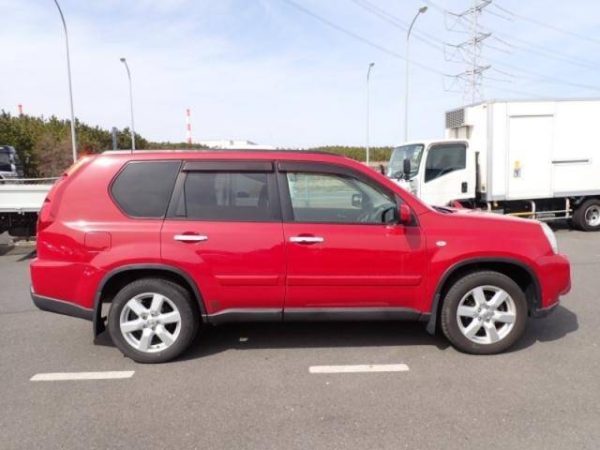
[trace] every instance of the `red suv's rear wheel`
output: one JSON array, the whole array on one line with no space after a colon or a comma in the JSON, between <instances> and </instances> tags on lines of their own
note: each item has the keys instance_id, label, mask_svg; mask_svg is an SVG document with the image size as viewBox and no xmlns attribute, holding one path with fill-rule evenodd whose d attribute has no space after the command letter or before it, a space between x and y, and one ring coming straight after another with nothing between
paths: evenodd
<instances>
[{"instance_id":1,"label":"red suv's rear wheel","mask_svg":"<svg viewBox=\"0 0 600 450\"><path fill-rule=\"evenodd\" d=\"M124 287L113 299L108 318L108 328L113 342L125 355L138 362L147 363L157 363L169 361L185 351L193 339L198 329L198 319L186 290L171 282L160 279L140 279Z\"/></svg>"},{"instance_id":2,"label":"red suv's rear wheel","mask_svg":"<svg viewBox=\"0 0 600 450\"><path fill-rule=\"evenodd\" d=\"M527 303L524 293L514 281L501 273L490 271L482 271L471 273L460 279L452 286L445 298L442 309L441 324L445 335L456 348L467 353L482 354L490 354L502 352L513 345L523 334L527 320Z\"/></svg>"}]
</instances>

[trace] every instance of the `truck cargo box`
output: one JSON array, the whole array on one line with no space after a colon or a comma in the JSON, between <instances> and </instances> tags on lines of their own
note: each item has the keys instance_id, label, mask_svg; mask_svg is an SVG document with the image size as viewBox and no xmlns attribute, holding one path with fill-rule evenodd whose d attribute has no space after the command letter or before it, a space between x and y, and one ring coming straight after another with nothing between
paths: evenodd
<instances>
[{"instance_id":1,"label":"truck cargo box","mask_svg":"<svg viewBox=\"0 0 600 450\"><path fill-rule=\"evenodd\" d=\"M520 101L493 101L467 106L446 113L446 138L468 139L471 150L477 154L479 174L479 194L485 201L511 200L600 195L600 99L579 100Z\"/></svg>"}]
</instances>

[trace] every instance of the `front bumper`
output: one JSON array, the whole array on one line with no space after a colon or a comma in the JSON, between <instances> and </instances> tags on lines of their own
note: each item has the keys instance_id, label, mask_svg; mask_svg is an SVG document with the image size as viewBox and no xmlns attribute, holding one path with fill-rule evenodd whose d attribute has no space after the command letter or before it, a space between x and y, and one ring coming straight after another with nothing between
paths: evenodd
<instances>
[{"instance_id":1,"label":"front bumper","mask_svg":"<svg viewBox=\"0 0 600 450\"><path fill-rule=\"evenodd\" d=\"M571 282L570 263L566 256L559 254L545 256L537 261L538 271L538 278L541 290L541 297L536 308L531 311L531 317L538 318L546 317L558 307L560 296L567 294L571 288Z\"/></svg>"},{"instance_id":2,"label":"front bumper","mask_svg":"<svg viewBox=\"0 0 600 450\"><path fill-rule=\"evenodd\" d=\"M91 321L93 320L93 310L81 307L72 303L57 299L42 296L35 293L32 287L31 292L31 297L35 306L40 309L46 311L79 318Z\"/></svg>"},{"instance_id":3,"label":"front bumper","mask_svg":"<svg viewBox=\"0 0 600 450\"><path fill-rule=\"evenodd\" d=\"M535 309L531 313L531 317L536 318L544 318L546 317L556 310L560 303L559 299L556 302L548 307Z\"/></svg>"}]
</instances>

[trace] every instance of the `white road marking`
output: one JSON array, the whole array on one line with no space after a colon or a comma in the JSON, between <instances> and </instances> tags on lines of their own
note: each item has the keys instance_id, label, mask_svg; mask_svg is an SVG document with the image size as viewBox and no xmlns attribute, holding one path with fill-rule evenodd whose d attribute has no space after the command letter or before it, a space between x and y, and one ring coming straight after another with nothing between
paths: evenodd
<instances>
[{"instance_id":1,"label":"white road marking","mask_svg":"<svg viewBox=\"0 0 600 450\"><path fill-rule=\"evenodd\" d=\"M314 374L341 373L357 373L380 372L404 372L409 371L409 367L405 364L375 364L371 365L347 365L325 366L313 366L309 367L309 373Z\"/></svg>"},{"instance_id":2,"label":"white road marking","mask_svg":"<svg viewBox=\"0 0 600 450\"><path fill-rule=\"evenodd\" d=\"M31 376L30 381L61 381L84 380L94 380L117 379L121 379L130 378L134 375L135 371L107 371L103 372L78 372L56 373L42 373Z\"/></svg>"}]
</instances>

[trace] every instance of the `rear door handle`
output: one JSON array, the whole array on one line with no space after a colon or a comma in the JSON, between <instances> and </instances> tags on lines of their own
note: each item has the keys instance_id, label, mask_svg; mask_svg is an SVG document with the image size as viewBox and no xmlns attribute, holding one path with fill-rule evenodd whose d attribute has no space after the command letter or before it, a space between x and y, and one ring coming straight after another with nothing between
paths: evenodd
<instances>
[{"instance_id":1,"label":"rear door handle","mask_svg":"<svg viewBox=\"0 0 600 450\"><path fill-rule=\"evenodd\" d=\"M190 234L178 234L173 237L174 241L187 242L199 242L206 241L208 240L208 236L204 235Z\"/></svg>"},{"instance_id":2,"label":"rear door handle","mask_svg":"<svg viewBox=\"0 0 600 450\"><path fill-rule=\"evenodd\" d=\"M323 237L315 236L296 236L288 238L291 243L308 244L320 243L324 242L324 238Z\"/></svg>"}]
</instances>

